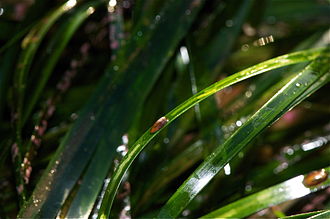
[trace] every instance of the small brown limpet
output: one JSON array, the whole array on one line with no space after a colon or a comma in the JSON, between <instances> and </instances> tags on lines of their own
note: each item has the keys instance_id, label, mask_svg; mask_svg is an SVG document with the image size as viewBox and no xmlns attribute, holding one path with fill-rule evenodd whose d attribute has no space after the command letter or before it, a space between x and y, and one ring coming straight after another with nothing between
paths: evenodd
<instances>
[{"instance_id":1,"label":"small brown limpet","mask_svg":"<svg viewBox=\"0 0 330 219\"><path fill-rule=\"evenodd\" d=\"M308 174L304 177L303 184L307 187L315 186L327 180L328 176L328 173L324 170L326 169L320 169L322 170L314 171L313 171Z\"/></svg>"},{"instance_id":2,"label":"small brown limpet","mask_svg":"<svg viewBox=\"0 0 330 219\"><path fill-rule=\"evenodd\" d=\"M150 133L154 133L160 130L168 121L169 120L165 117L162 117L156 121L153 125L150 130Z\"/></svg>"}]
</instances>

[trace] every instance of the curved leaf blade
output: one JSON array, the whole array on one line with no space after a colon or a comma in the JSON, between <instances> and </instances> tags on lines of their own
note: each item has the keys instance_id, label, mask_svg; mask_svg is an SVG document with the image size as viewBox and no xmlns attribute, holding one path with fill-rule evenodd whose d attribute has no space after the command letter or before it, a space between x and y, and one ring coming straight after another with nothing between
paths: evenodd
<instances>
[{"instance_id":1,"label":"curved leaf blade","mask_svg":"<svg viewBox=\"0 0 330 219\"><path fill-rule=\"evenodd\" d=\"M313 216L324 212L323 210L319 211L316 211L304 213L287 216L279 218L281 219L305 219L305 218Z\"/></svg>"},{"instance_id":2,"label":"curved leaf blade","mask_svg":"<svg viewBox=\"0 0 330 219\"><path fill-rule=\"evenodd\" d=\"M329 73L329 67L324 64L329 60L326 58L320 58L311 63L276 94L227 140L224 144L218 147L197 169L180 187L161 210L158 217L162 218L167 217L177 217L180 213L192 200L211 180L225 165L255 137L264 129L275 121L289 109L288 107L293 107L292 103L293 103L310 87L324 75Z\"/></svg>"},{"instance_id":3,"label":"curved leaf blade","mask_svg":"<svg viewBox=\"0 0 330 219\"><path fill-rule=\"evenodd\" d=\"M330 218L330 210L328 210L326 211L310 217L307 219L317 219Z\"/></svg>"},{"instance_id":4,"label":"curved leaf blade","mask_svg":"<svg viewBox=\"0 0 330 219\"><path fill-rule=\"evenodd\" d=\"M68 20L60 26L58 31L48 45L45 51L53 51L51 52L47 52L45 56L41 62L43 67L38 68L38 72L40 72L40 77L39 81L35 82L34 88L29 96L29 99L26 103L26 107L24 107L24 114L22 119L22 123L25 124L30 115L48 80L51 74L63 51L67 45L69 41L78 28L94 11L94 7L98 6L102 2L98 1L92 1L94 2L89 2L82 6L77 9L74 14L70 16Z\"/></svg>"},{"instance_id":5,"label":"curved leaf blade","mask_svg":"<svg viewBox=\"0 0 330 219\"><path fill-rule=\"evenodd\" d=\"M24 38L21 45L22 51L17 64L17 68L15 74L16 76L14 81L14 85L16 89L17 99L17 114L18 119L17 121L18 125L18 129L21 129L24 124L23 119L23 106L27 75L30 70L33 60L41 42L50 28L57 20L60 17L66 12L75 6L76 2L77 1L69 0L58 8L56 9L35 25Z\"/></svg>"},{"instance_id":6,"label":"curved leaf blade","mask_svg":"<svg viewBox=\"0 0 330 219\"><path fill-rule=\"evenodd\" d=\"M104 155L112 153L120 143L122 135L127 131L132 121L137 114L150 90L177 46L189 29L204 1L196 0L192 1L188 0L180 1L167 1L160 20L155 19L150 31L143 32L144 37L134 35L128 43L118 53L117 59L110 66L103 76L94 93L80 113L77 120L60 145L36 187L28 203L20 212L19 217L56 217L61 205L65 200L83 172L94 171L95 166L88 166L88 164L102 164L101 168L108 170L113 160L106 157L101 159L93 155L99 146ZM96 182L104 178L107 174L100 174L92 181L99 185L92 191L97 193L103 185ZM106 142L106 144L100 144L100 140ZM190 14L183 13L190 9ZM132 105L137 110L131 111ZM33 204L36 199L39 205Z\"/></svg>"},{"instance_id":7,"label":"curved leaf blade","mask_svg":"<svg viewBox=\"0 0 330 219\"><path fill-rule=\"evenodd\" d=\"M299 176L295 177L276 185L251 195L229 204L202 217L203 218L243 218L268 207L273 206L286 201L291 200L305 196L309 194L320 190L330 185L330 178L315 187L307 187L303 184L304 174ZM330 167L326 167L325 171L330 171Z\"/></svg>"},{"instance_id":8,"label":"curved leaf blade","mask_svg":"<svg viewBox=\"0 0 330 219\"><path fill-rule=\"evenodd\" d=\"M315 50L308 50L290 54L282 56L263 62L228 77L216 83L201 91L174 109L164 117L169 121L155 133L150 133L150 129L143 134L134 144L123 159L116 170L106 190L102 205L103 213L105 208L111 208L111 206L123 176L132 163L138 155L151 140L164 128L172 122L178 117L196 104L207 98L209 96L222 89L256 75L261 74L270 70L297 63L315 59L321 54L330 49L319 49ZM106 217L107 213L100 217Z\"/></svg>"}]
</instances>

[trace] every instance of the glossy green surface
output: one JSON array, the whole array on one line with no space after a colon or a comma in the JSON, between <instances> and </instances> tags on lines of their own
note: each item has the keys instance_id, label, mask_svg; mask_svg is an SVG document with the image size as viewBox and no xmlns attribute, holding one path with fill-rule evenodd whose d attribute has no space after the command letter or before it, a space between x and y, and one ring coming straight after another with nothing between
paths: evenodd
<instances>
[{"instance_id":1,"label":"glossy green surface","mask_svg":"<svg viewBox=\"0 0 330 219\"><path fill-rule=\"evenodd\" d=\"M191 201L211 180L221 169L261 131L276 120L293 106L292 104L311 86L325 74L329 74L329 66L326 66L327 58L320 59L314 61L286 85L276 94L243 125L222 145L217 148L197 169L184 183L169 200L159 213L159 217L177 217Z\"/></svg>"},{"instance_id":2,"label":"glossy green surface","mask_svg":"<svg viewBox=\"0 0 330 219\"><path fill-rule=\"evenodd\" d=\"M75 6L75 2L73 5L73 1L68 1L52 12L41 21L34 25L29 32L24 38L21 44L22 51L18 61L15 74L15 78L14 85L16 89L17 101L17 127L19 131L24 124L24 120L26 119L23 114L24 113L24 98L27 85L27 81L29 72L37 50L46 34L52 25L66 12Z\"/></svg>"},{"instance_id":3,"label":"glossy green surface","mask_svg":"<svg viewBox=\"0 0 330 219\"><path fill-rule=\"evenodd\" d=\"M270 189L299 175L328 166L330 153L330 114L328 93L330 74L326 73L307 85L299 83L295 91L292 82L303 69L322 56L325 68L329 59L329 0L310 1L264 0L121 0L64 0L57 1L31 0L2 0L0 6L0 218L94 218L98 217L121 218L156 218L160 212L170 218L198 218L219 208L241 202L251 196L249 203L231 209L237 214L264 215L279 217L304 212L307 207L311 211L305 218L321 213L314 210L330 208L329 198L322 190L303 198L288 197L285 203L272 205L279 197ZM149 129L161 116L167 116L169 121L153 134ZM18 71L19 63L25 61L26 65L24 71ZM269 101L274 101L269 113L262 105L269 106ZM111 184L103 201L103 195L111 178ZM260 212L260 205L267 208ZM200 172L199 165L206 167ZM127 151L127 157L120 163ZM268 197L266 201L257 200Z\"/></svg>"},{"instance_id":4,"label":"glossy green surface","mask_svg":"<svg viewBox=\"0 0 330 219\"><path fill-rule=\"evenodd\" d=\"M302 197L325 188L330 185L330 180L329 176L328 179L316 186L310 187L306 187L303 183L304 175L300 175L284 182L271 187L241 199L212 212L202 217L203 218L242 218L248 216L265 208L276 205L280 203ZM328 172L330 172L330 166L324 169ZM308 216L304 215L304 219Z\"/></svg>"},{"instance_id":5,"label":"glossy green surface","mask_svg":"<svg viewBox=\"0 0 330 219\"><path fill-rule=\"evenodd\" d=\"M132 38L122 50L118 52L118 57L105 74L88 103L80 113L78 119L61 144L37 186L25 209L21 211L20 216L25 217L55 217L68 194L75 184L88 163L92 164L87 171L95 172L95 168L99 166L96 178L89 178L99 185L93 191L98 192L102 185L101 183L112 162L107 155L112 154L120 143L121 137L129 126L138 111L132 111L129 106L135 106L135 110L142 106L143 101L177 45L188 29L196 14L202 5L202 1L169 1L164 7L161 20L155 20L146 33L139 32L137 37ZM93 157L95 150L100 150L104 157ZM188 10L192 11L188 15L182 12ZM157 43L167 37L163 44ZM34 206L34 200L38 201L38 205ZM51 181L51 188L46 190L48 186ZM130 50L130 57L125 56ZM178 24L173 28L174 21ZM101 140L106 144L99 144ZM140 47L134 47L137 43ZM142 33L144 37L138 36ZM95 196L90 197L95 200ZM146 58L150 61L145 62Z\"/></svg>"},{"instance_id":6,"label":"glossy green surface","mask_svg":"<svg viewBox=\"0 0 330 219\"><path fill-rule=\"evenodd\" d=\"M149 130L140 137L131 148L116 170L107 188L103 205L111 208L112 203L122 178L124 174L137 156L143 149L155 136L159 131L168 125L176 118L196 104L209 96L222 89L238 82L248 78L276 68L305 61L314 59L323 53L327 54L328 49L320 49L322 50L311 51L307 53L303 51L280 57L259 64L232 75L214 84L203 90L180 105L164 116L168 119L168 122L157 132L152 134ZM188 185L188 191L185 195L184 191L182 195L186 197L179 197L180 203L185 203L183 204L173 203L169 202L170 207L165 206L164 215L161 213L160 217L176 217L183 209L193 197L203 188L206 184L228 161L225 163L221 163L220 167L214 169L211 165L204 167L208 170L210 170L210 174L204 174L207 176L198 178L192 177ZM204 183L200 187L196 186L200 180ZM176 213L166 213L170 209ZM195 190L191 188L195 186ZM259 132L255 132L256 135Z\"/></svg>"},{"instance_id":7,"label":"glossy green surface","mask_svg":"<svg viewBox=\"0 0 330 219\"><path fill-rule=\"evenodd\" d=\"M326 210L326 211L320 213L316 215L310 217L307 219L318 219L329 218L330 216L330 210Z\"/></svg>"},{"instance_id":8,"label":"glossy green surface","mask_svg":"<svg viewBox=\"0 0 330 219\"><path fill-rule=\"evenodd\" d=\"M281 219L303 219L307 218L311 216L318 215L320 213L325 212L323 211L313 211L315 212L310 212L299 214L289 216L281 217Z\"/></svg>"},{"instance_id":9,"label":"glossy green surface","mask_svg":"<svg viewBox=\"0 0 330 219\"><path fill-rule=\"evenodd\" d=\"M96 6L100 5L101 1L94 1L86 4L76 10L65 23L62 23L62 25L49 43L45 49L46 52L42 55L42 59L38 60L39 64L35 69L38 69L37 72L31 72L36 75L40 75L39 80L34 82L34 84L30 90L33 90L29 94L29 99L26 101L24 109L24 114L22 119L24 124L30 116L32 111L41 95L44 88L60 57L60 56L67 45L69 41L82 23L95 11Z\"/></svg>"}]
</instances>

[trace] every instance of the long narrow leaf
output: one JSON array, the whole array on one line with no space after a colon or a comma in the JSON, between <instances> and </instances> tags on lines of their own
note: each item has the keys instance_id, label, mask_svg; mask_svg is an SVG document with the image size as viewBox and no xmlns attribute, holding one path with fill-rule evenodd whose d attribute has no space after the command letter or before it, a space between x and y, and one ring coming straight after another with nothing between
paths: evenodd
<instances>
[{"instance_id":1,"label":"long narrow leaf","mask_svg":"<svg viewBox=\"0 0 330 219\"><path fill-rule=\"evenodd\" d=\"M319 219L330 218L330 210L328 210L326 211L310 217L307 219Z\"/></svg>"},{"instance_id":2,"label":"long narrow leaf","mask_svg":"<svg viewBox=\"0 0 330 219\"><path fill-rule=\"evenodd\" d=\"M197 169L181 186L160 211L159 217L177 217L180 213L191 201L213 178L225 165L263 130L275 121L288 110L288 106L293 107L292 104L311 86L324 75L329 73L329 67L325 64L329 60L326 58L321 58L314 61L295 77L274 96L228 139L227 139L225 143L217 148Z\"/></svg>"},{"instance_id":3,"label":"long narrow leaf","mask_svg":"<svg viewBox=\"0 0 330 219\"><path fill-rule=\"evenodd\" d=\"M94 171L95 165L87 168L87 164L103 164L99 167L108 170L113 160L107 158L93 157L98 146L104 155L111 154L120 143L121 136L126 132L150 90L177 46L190 27L203 2L198 0L192 1L188 0L180 1L171 0L167 2L162 14L162 19L156 20L148 32L139 34L145 34L142 41L136 39L141 36L132 37L132 43L127 42L127 46L138 45L138 47L128 48L123 48L124 51L132 51L128 56L119 57L123 54L118 51L118 59L105 74L93 95L82 110L76 122L63 141L55 154L36 187L31 198L24 209L20 213L20 217L56 217L57 213L73 187L77 182L83 170ZM104 178L106 171L99 171L98 175L92 179L98 185L99 180ZM189 15L184 14L186 10L192 11ZM94 192L100 191L96 186ZM106 144L99 144L103 140ZM133 105L135 110L131 110ZM35 206L36 199L38 204Z\"/></svg>"},{"instance_id":4,"label":"long narrow leaf","mask_svg":"<svg viewBox=\"0 0 330 219\"><path fill-rule=\"evenodd\" d=\"M20 129L24 124L22 120L23 106L26 84L27 75L29 71L36 52L42 40L50 28L56 21L58 18L70 9L75 6L76 2L75 0L70 0L52 12L34 26L23 40L22 43L22 52L18 61L15 79L15 85L17 97L18 129Z\"/></svg>"},{"instance_id":5,"label":"long narrow leaf","mask_svg":"<svg viewBox=\"0 0 330 219\"><path fill-rule=\"evenodd\" d=\"M304 175L300 175L284 182L271 187L246 197L227 205L204 216L201 218L242 218L250 215L263 209L286 201L291 200L305 196L309 194L320 190L330 185L330 178L321 183L316 186L310 187L306 187L303 183ZM328 172L330 171L330 167L328 167L324 170Z\"/></svg>"},{"instance_id":6,"label":"long narrow leaf","mask_svg":"<svg viewBox=\"0 0 330 219\"><path fill-rule=\"evenodd\" d=\"M274 69L285 66L307 61L314 59L324 52L330 49L319 49L317 50L308 50L300 52L290 54L282 56L272 59L251 67L226 78L216 83L201 91L168 113L165 117L168 120L166 124L158 130L161 130L186 111L209 96L224 88L241 81L246 79L268 71ZM118 167L115 172L110 182L106 191L104 200L103 204L103 208L111 208L112 203L121 181L124 174L138 155L149 142L156 136L158 132L152 133L148 130L139 138L131 148ZM106 217L107 213L102 216Z\"/></svg>"},{"instance_id":7,"label":"long narrow leaf","mask_svg":"<svg viewBox=\"0 0 330 219\"><path fill-rule=\"evenodd\" d=\"M212 72L217 72L217 71L223 62L226 57L230 52L231 48L232 48L237 36L241 30L242 25L250 10L253 4L254 0L244 0L240 5L239 9L236 15L231 19L233 25L229 27L224 27L218 32L214 38L208 45L210 45L206 49L205 53L208 54L205 58L205 62L208 69Z\"/></svg>"},{"instance_id":8,"label":"long narrow leaf","mask_svg":"<svg viewBox=\"0 0 330 219\"><path fill-rule=\"evenodd\" d=\"M283 217L279 218L281 219L304 219L312 216L317 215L324 212L323 210L319 211L316 211L310 212L299 214L292 215Z\"/></svg>"},{"instance_id":9,"label":"long narrow leaf","mask_svg":"<svg viewBox=\"0 0 330 219\"><path fill-rule=\"evenodd\" d=\"M82 6L78 8L70 18L63 23L56 34L48 45L46 49L47 53L40 63L42 63L42 67L38 68L38 70L40 77L39 81L36 81L32 91L29 95L29 100L25 102L26 107L24 107L24 114L22 119L23 125L29 117L31 113L47 82L61 54L71 38L77 29L81 24L88 16L92 14L95 9L92 7L94 7L101 3L96 1L94 2L89 2Z\"/></svg>"}]
</instances>

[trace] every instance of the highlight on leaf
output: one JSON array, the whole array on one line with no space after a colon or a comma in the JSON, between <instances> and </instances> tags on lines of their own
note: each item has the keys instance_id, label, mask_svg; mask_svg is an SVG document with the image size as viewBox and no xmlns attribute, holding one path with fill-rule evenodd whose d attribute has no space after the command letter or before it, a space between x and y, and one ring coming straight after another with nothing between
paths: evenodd
<instances>
[{"instance_id":1,"label":"highlight on leaf","mask_svg":"<svg viewBox=\"0 0 330 219\"><path fill-rule=\"evenodd\" d=\"M327 1L245 0L167 0L83 0L45 1L37 0L21 1L3 0L0 4L0 145L0 218L234 218L323 218L328 216L329 197L330 115L328 92L330 77L329 5Z\"/></svg>"}]
</instances>

